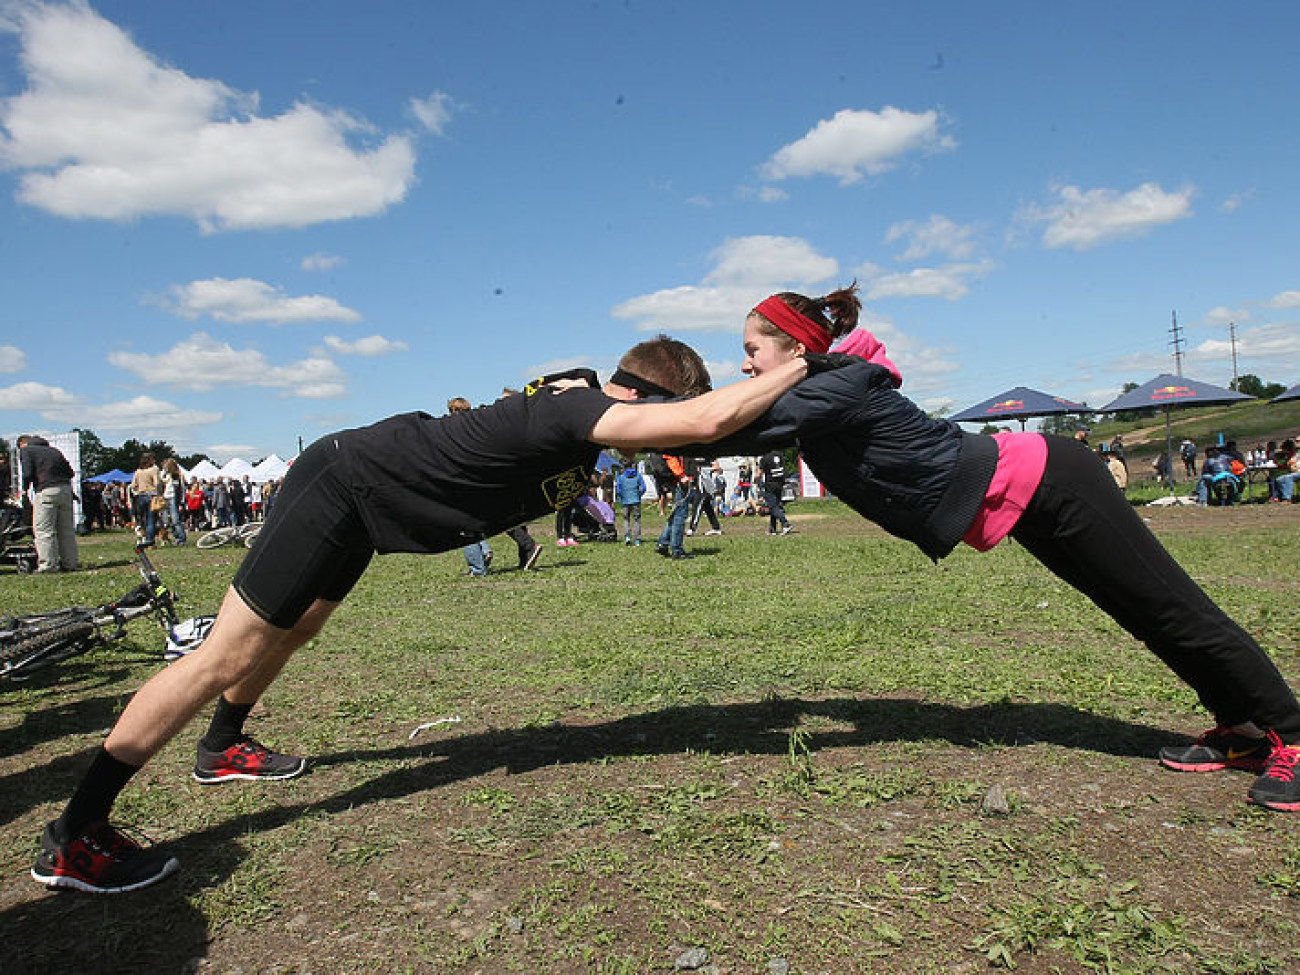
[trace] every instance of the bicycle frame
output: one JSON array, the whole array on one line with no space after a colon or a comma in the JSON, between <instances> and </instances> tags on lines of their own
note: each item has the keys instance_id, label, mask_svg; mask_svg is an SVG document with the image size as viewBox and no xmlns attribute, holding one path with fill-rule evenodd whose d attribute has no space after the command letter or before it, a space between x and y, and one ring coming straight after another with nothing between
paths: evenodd
<instances>
[{"instance_id":1,"label":"bicycle frame","mask_svg":"<svg viewBox=\"0 0 1300 975\"><path fill-rule=\"evenodd\" d=\"M163 582L142 546L136 546L137 567L143 580L118 599L93 608L75 606L48 613L8 619L0 622L0 679L24 680L33 672L68 658L82 654L95 647L119 640L125 635L127 622L145 615L155 615L170 636L179 621L174 608L174 595Z\"/></svg>"}]
</instances>

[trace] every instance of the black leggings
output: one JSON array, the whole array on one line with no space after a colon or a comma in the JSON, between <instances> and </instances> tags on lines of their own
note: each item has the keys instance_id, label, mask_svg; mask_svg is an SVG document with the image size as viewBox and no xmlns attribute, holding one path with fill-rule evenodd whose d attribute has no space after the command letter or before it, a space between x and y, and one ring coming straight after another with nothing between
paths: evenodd
<instances>
[{"instance_id":1,"label":"black leggings","mask_svg":"<svg viewBox=\"0 0 1300 975\"><path fill-rule=\"evenodd\" d=\"M1146 646L1198 693L1202 703L1222 725L1250 722L1275 731L1288 743L1300 742L1300 705L1275 664L1253 639L1208 597L1164 548L1133 509L1095 454L1074 440L1048 436L1048 462L1042 482L1012 534L1038 560L1085 595Z\"/></svg>"}]
</instances>

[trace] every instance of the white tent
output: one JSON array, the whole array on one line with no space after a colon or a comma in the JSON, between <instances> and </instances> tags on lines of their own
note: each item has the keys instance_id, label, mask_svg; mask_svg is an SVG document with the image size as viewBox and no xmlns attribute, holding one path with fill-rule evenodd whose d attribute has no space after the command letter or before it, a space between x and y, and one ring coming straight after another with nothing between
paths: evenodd
<instances>
[{"instance_id":1,"label":"white tent","mask_svg":"<svg viewBox=\"0 0 1300 975\"><path fill-rule=\"evenodd\" d=\"M234 458L220 469L220 475L227 478L240 479L247 475L251 478L254 472L253 466L248 462L240 458Z\"/></svg>"},{"instance_id":2,"label":"white tent","mask_svg":"<svg viewBox=\"0 0 1300 975\"><path fill-rule=\"evenodd\" d=\"M284 477L289 468L289 464L273 453L253 468L252 480L259 483L264 483Z\"/></svg>"},{"instance_id":3,"label":"white tent","mask_svg":"<svg viewBox=\"0 0 1300 975\"><path fill-rule=\"evenodd\" d=\"M205 458L193 467L190 471L186 472L188 478L193 479L210 480L220 476L221 470L210 461Z\"/></svg>"}]
</instances>

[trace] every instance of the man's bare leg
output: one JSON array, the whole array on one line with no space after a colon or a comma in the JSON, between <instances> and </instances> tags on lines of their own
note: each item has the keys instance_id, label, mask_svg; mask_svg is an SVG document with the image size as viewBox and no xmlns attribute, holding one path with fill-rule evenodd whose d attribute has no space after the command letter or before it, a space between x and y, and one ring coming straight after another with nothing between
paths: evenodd
<instances>
[{"instance_id":1,"label":"man's bare leg","mask_svg":"<svg viewBox=\"0 0 1300 975\"><path fill-rule=\"evenodd\" d=\"M205 707L225 691L232 703L253 704L279 673L293 652L315 635L338 603L316 602L292 630L275 628L256 615L233 589L229 589L212 630L200 650L178 660L149 680L133 697L104 744L107 752L119 761L138 767L143 766Z\"/></svg>"}]
</instances>

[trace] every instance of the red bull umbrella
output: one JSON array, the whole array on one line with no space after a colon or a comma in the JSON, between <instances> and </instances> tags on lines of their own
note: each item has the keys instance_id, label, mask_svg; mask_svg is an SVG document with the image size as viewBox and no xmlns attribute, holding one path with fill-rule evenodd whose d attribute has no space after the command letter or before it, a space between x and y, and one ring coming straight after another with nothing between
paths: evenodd
<instances>
[{"instance_id":1,"label":"red bull umbrella","mask_svg":"<svg viewBox=\"0 0 1300 975\"><path fill-rule=\"evenodd\" d=\"M1109 404L1100 408L1099 412L1119 412L1156 407L1211 405L1252 400L1251 396L1226 388L1170 374L1163 374L1128 392L1122 394Z\"/></svg>"},{"instance_id":2,"label":"red bull umbrella","mask_svg":"<svg viewBox=\"0 0 1300 975\"><path fill-rule=\"evenodd\" d=\"M1085 405L1030 388L1021 386L979 403L949 417L954 422L995 422L1000 419L1013 418L1020 420L1022 430L1028 418L1090 411Z\"/></svg>"},{"instance_id":3,"label":"red bull umbrella","mask_svg":"<svg viewBox=\"0 0 1300 975\"><path fill-rule=\"evenodd\" d=\"M1098 412L1121 412L1151 408L1163 408L1165 415L1166 441L1166 458L1173 458L1171 412L1177 407L1214 405L1250 401L1253 397L1230 389L1171 374L1163 374L1121 395ZM1169 463L1168 468L1171 493L1173 485L1173 464Z\"/></svg>"}]
</instances>

